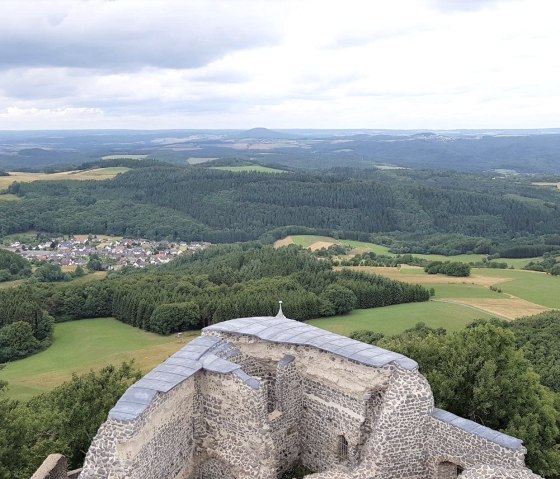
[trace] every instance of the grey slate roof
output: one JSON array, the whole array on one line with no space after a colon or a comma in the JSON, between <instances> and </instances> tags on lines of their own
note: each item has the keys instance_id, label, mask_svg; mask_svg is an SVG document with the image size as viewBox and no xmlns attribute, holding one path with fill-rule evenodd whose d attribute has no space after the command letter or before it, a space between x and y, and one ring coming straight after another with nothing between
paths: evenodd
<instances>
[{"instance_id":1,"label":"grey slate roof","mask_svg":"<svg viewBox=\"0 0 560 479\"><path fill-rule=\"evenodd\" d=\"M417 369L418 365L415 361L403 355L373 346L320 329L313 326L286 318L282 315L275 317L263 317L241 318L220 323L206 327L202 332L223 332L234 334L253 336L262 340L284 344L290 344L311 346L372 367L381 367L391 364L395 364L407 370Z\"/></svg>"},{"instance_id":2,"label":"grey slate roof","mask_svg":"<svg viewBox=\"0 0 560 479\"><path fill-rule=\"evenodd\" d=\"M132 421L138 418L149 406L158 393L166 393L201 370L205 370L223 374L233 374L250 387L257 390L260 386L259 382L244 372L240 366L226 360L240 353L237 349L216 336L204 335L191 342L149 373L128 389L109 413L110 418L123 421ZM402 355L338 335L300 322L285 318L281 312L275 317L259 317L235 319L207 327L202 332L222 332L253 336L263 340L279 343L311 346L372 367L382 367L389 364L396 364L406 369L412 370L418 367L416 362Z\"/></svg>"},{"instance_id":3,"label":"grey slate roof","mask_svg":"<svg viewBox=\"0 0 560 479\"><path fill-rule=\"evenodd\" d=\"M189 378L202 369L223 374L233 373L250 387L254 389L259 389L259 382L242 371L240 366L221 358L214 353L228 356L236 354L236 350L231 345L222 342L220 338L212 336L201 336L188 344L129 388L119 400L115 406L109 413L110 418L122 421L132 421L138 418L150 405L158 393L165 393Z\"/></svg>"},{"instance_id":4,"label":"grey slate roof","mask_svg":"<svg viewBox=\"0 0 560 479\"><path fill-rule=\"evenodd\" d=\"M432 413L432 417L465 431L483 438L509 449L516 450L522 447L522 440L505 434L489 428L472 421L460 417L445 410L434 408Z\"/></svg>"}]
</instances>

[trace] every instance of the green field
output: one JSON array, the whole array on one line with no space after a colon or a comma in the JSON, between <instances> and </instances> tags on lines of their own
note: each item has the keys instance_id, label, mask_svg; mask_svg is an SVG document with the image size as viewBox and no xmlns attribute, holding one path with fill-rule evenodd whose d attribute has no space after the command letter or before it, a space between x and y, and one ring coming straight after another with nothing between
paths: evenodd
<instances>
[{"instance_id":1,"label":"green field","mask_svg":"<svg viewBox=\"0 0 560 479\"><path fill-rule=\"evenodd\" d=\"M451 298L507 298L507 296L502 293L495 292L486 287L470 284L430 284L429 283L421 285L427 289L434 288L435 294L434 299Z\"/></svg>"},{"instance_id":2,"label":"green field","mask_svg":"<svg viewBox=\"0 0 560 479\"><path fill-rule=\"evenodd\" d=\"M123 361L134 359L137 366L144 371L148 371L163 361L184 345L185 340L180 344L174 336L166 337L143 331L110 318L97 318L56 324L53 344L47 350L25 359L9 363L0 372L0 379L8 381L9 385L7 395L16 399L26 400L39 393L49 390L70 378L73 373L84 373L92 369L96 370L108 364L119 364Z\"/></svg>"},{"instance_id":3,"label":"green field","mask_svg":"<svg viewBox=\"0 0 560 479\"><path fill-rule=\"evenodd\" d=\"M5 193L7 194L0 194L0 201L19 201L20 199L19 197L13 194L9 194Z\"/></svg>"},{"instance_id":4,"label":"green field","mask_svg":"<svg viewBox=\"0 0 560 479\"><path fill-rule=\"evenodd\" d=\"M290 237L294 243L306 248L317 242L330 242L349 246L356 249L361 249L374 252L375 254L389 256L396 256L396 254L389 251L388 247L372 243L349 240L339 240L331 237L311 235L292 235ZM447 256L436 254L413 254L413 256L433 261L457 261L470 263L471 262L479 262L487 255L479 254L464 254L451 256ZM532 260L540 258L527 258L513 259L502 258L495 260L499 262L506 262L510 266L519 269L526 265Z\"/></svg>"},{"instance_id":5,"label":"green field","mask_svg":"<svg viewBox=\"0 0 560 479\"><path fill-rule=\"evenodd\" d=\"M478 318L490 318L490 315L461 305L429 301L427 302L402 304L387 307L355 310L346 315L336 316L330 318L310 320L308 324L339 334L347 336L353 331L363 329L380 332L386 335L394 335L412 327L419 322L423 322L433 328L442 327L449 331L454 331L462 329L470 322Z\"/></svg>"},{"instance_id":6,"label":"green field","mask_svg":"<svg viewBox=\"0 0 560 479\"><path fill-rule=\"evenodd\" d=\"M504 282L497 285L504 293L508 293L531 302L551 308L560 309L560 276L552 276L545 273L541 273L529 271L517 270L475 269L471 273L488 276L511 278L511 281Z\"/></svg>"},{"instance_id":7,"label":"green field","mask_svg":"<svg viewBox=\"0 0 560 479\"><path fill-rule=\"evenodd\" d=\"M214 167L210 167L210 169L214 169L235 172L251 172L274 173L287 173L287 171L258 165L248 165L244 166L228 166Z\"/></svg>"}]
</instances>

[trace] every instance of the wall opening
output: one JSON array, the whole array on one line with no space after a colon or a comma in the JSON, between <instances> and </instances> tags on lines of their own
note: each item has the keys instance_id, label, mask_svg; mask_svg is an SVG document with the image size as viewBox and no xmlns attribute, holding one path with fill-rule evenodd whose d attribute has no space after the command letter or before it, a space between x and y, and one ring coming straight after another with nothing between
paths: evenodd
<instances>
[{"instance_id":1,"label":"wall opening","mask_svg":"<svg viewBox=\"0 0 560 479\"><path fill-rule=\"evenodd\" d=\"M344 435L340 435L338 436L337 447L337 456L338 460L340 463L344 463L348 461L348 455L349 457L348 448L348 442Z\"/></svg>"},{"instance_id":2,"label":"wall opening","mask_svg":"<svg viewBox=\"0 0 560 479\"><path fill-rule=\"evenodd\" d=\"M438 464L437 470L437 474L436 479L456 479L462 473L464 469L460 466L454 463L447 461L445 461Z\"/></svg>"}]
</instances>

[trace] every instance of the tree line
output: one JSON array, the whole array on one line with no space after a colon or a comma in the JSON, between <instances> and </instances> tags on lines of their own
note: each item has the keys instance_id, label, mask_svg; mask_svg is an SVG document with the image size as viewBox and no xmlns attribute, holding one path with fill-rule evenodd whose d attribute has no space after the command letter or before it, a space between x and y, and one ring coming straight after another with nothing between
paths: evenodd
<instances>
[{"instance_id":1,"label":"tree line","mask_svg":"<svg viewBox=\"0 0 560 479\"><path fill-rule=\"evenodd\" d=\"M286 316L302 321L313 318L347 313L355 308L370 308L417 301L429 300L429 292L421 286L402 283L378 276L350 271L334 272L330 261L320 260L308 251L296 246L277 249L257 244L214 246L191 256L182 256L167 265L142 271L125 268L121 273L113 273L106 279L83 284L63 283L34 283L0 292L0 351L5 351L3 360L17 359L45 347L50 339L53 317L58 321L64 321L109 316L136 327L162 334L202 328L207 325L239 317L276 315L278 308L278 300L284 300ZM26 345L14 350L14 329L27 340L18 342ZM2 349L2 334L6 334L6 347Z\"/></svg>"}]
</instances>

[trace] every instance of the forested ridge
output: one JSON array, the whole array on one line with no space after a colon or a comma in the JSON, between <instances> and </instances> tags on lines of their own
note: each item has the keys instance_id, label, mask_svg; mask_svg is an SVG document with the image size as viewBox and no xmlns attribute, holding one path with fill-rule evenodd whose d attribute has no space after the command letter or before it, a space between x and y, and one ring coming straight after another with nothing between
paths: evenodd
<instances>
[{"instance_id":1,"label":"forested ridge","mask_svg":"<svg viewBox=\"0 0 560 479\"><path fill-rule=\"evenodd\" d=\"M0 203L0 234L4 235L32 229L67 234L83 233L120 235L158 239L202 240L221 243L253 240L290 227L307 228L314 231L335 232L366 241L381 234L387 234L398 240L407 239L409 244L402 252L417 252L409 246L440 240L447 235L443 243L455 240L461 249L478 247L485 252L496 252L504 242L515 240L524 244L543 243L542 235L553 235L560 230L560 193L551 189L532 187L527 180L448 172L394 171L338 169L314 173L296 172L274 175L259 173L235 173L205 168L184 168L150 162L147 166L119 175L114 180L104 181L15 183L8 191L19 196L21 201Z\"/></svg>"}]
</instances>

